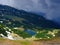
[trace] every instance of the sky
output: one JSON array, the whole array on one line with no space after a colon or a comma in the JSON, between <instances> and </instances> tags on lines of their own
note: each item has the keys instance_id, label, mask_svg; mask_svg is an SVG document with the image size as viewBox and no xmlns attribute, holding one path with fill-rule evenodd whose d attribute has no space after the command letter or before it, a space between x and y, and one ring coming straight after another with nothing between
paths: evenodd
<instances>
[{"instance_id":1,"label":"sky","mask_svg":"<svg viewBox=\"0 0 60 45\"><path fill-rule=\"evenodd\" d=\"M14 7L18 9L22 9L27 11L39 13L42 12L47 14L45 16L47 19L54 20L57 22L60 22L60 0L0 0L0 4L7 5Z\"/></svg>"}]
</instances>

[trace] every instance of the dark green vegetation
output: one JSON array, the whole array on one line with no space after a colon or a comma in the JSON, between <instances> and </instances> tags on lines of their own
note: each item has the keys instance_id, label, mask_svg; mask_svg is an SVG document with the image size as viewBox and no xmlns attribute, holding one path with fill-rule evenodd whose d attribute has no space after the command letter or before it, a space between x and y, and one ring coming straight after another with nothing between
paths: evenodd
<instances>
[{"instance_id":1,"label":"dark green vegetation","mask_svg":"<svg viewBox=\"0 0 60 45\"><path fill-rule=\"evenodd\" d=\"M37 38L52 38L54 36L50 34L47 34L50 31L55 34L53 31L54 30L57 29L58 30L60 28L60 25L55 22L53 22L54 21L48 20L43 17L43 16L40 16L41 15L33 14L34 13L26 12L22 10L17 10L17 9L5 5L0 5L0 29L1 31L0 31L0 34L2 33L2 34L4 34L5 36L7 36L7 34L6 31L12 32L11 33L14 32L15 34L18 34L20 36L24 38L29 38L32 37L32 35L28 34L28 33L24 32L24 30L26 30L26 29L30 29L36 32L37 34L33 36L37 37ZM23 31L21 31L22 29L13 29L17 27L17 28L23 28L24 29ZM8 30L11 29L11 31ZM7 29L6 27L8 27ZM5 27L6 29L4 29ZM41 31L43 31L42 33ZM39 32L38 34L37 32ZM41 33L40 32L41 32ZM60 33L59 33L60 34Z\"/></svg>"},{"instance_id":2,"label":"dark green vegetation","mask_svg":"<svg viewBox=\"0 0 60 45\"><path fill-rule=\"evenodd\" d=\"M60 25L55 22L54 22L50 20L45 19L44 17L39 15L28 12L22 10L18 10L12 7L11 7L4 5L0 5L0 16L3 16L1 17L6 18L14 20L19 21L20 24L22 24L18 26L24 25L22 26L25 28L27 28L34 29L32 28L37 29L35 28L40 29L43 28L41 29L48 28L60 28Z\"/></svg>"},{"instance_id":3,"label":"dark green vegetation","mask_svg":"<svg viewBox=\"0 0 60 45\"><path fill-rule=\"evenodd\" d=\"M38 33L36 36L36 38L44 38L42 39L47 38L49 38L47 37L52 38L53 36L53 35L45 33L45 32L41 33Z\"/></svg>"}]
</instances>

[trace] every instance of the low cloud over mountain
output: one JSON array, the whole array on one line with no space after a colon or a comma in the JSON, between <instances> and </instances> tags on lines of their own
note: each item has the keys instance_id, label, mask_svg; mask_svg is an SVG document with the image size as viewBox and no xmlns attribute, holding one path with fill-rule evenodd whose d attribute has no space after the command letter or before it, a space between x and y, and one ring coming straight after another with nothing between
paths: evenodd
<instances>
[{"instance_id":1,"label":"low cloud over mountain","mask_svg":"<svg viewBox=\"0 0 60 45\"><path fill-rule=\"evenodd\" d=\"M19 1L15 0L0 0L0 4L8 5L14 7L18 9L22 9L27 11L39 13L41 12L46 13L45 17L48 19L53 20L57 21L55 22L60 22L59 19L60 21L60 0L17 0Z\"/></svg>"}]
</instances>

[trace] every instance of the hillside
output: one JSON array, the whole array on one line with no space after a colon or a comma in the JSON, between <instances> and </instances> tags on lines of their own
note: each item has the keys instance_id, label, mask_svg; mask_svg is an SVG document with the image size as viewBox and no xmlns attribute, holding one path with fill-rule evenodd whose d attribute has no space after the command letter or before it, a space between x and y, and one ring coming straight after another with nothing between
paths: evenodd
<instances>
[{"instance_id":1,"label":"hillside","mask_svg":"<svg viewBox=\"0 0 60 45\"><path fill-rule=\"evenodd\" d=\"M1 29L0 33L0 37L7 38L13 40L18 40L22 39L33 40L46 39L54 38L56 36L60 34L58 33L60 30L60 25L57 23L50 20L45 19L44 17L39 15L28 12L27 12L23 10L19 10L9 6L5 5L0 5L0 31Z\"/></svg>"},{"instance_id":2,"label":"hillside","mask_svg":"<svg viewBox=\"0 0 60 45\"><path fill-rule=\"evenodd\" d=\"M0 5L0 14L4 19L4 17L9 19L13 19L14 20L19 21L20 24L24 25L24 27L28 28L38 28L36 27L41 28L60 28L60 25L55 22L54 22L50 20L45 19L44 17L39 15L28 12L27 12L23 10L19 10L12 7L11 7L4 5ZM28 27L26 27L26 26L27 26Z\"/></svg>"}]
</instances>

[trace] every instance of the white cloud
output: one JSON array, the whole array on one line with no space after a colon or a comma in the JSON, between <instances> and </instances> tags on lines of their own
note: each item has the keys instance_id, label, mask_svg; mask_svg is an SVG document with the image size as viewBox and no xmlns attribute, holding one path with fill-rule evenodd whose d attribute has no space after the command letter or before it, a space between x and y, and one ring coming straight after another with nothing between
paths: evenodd
<instances>
[{"instance_id":1,"label":"white cloud","mask_svg":"<svg viewBox=\"0 0 60 45\"><path fill-rule=\"evenodd\" d=\"M13 1L11 0L0 0L0 4L7 5L13 5Z\"/></svg>"}]
</instances>

